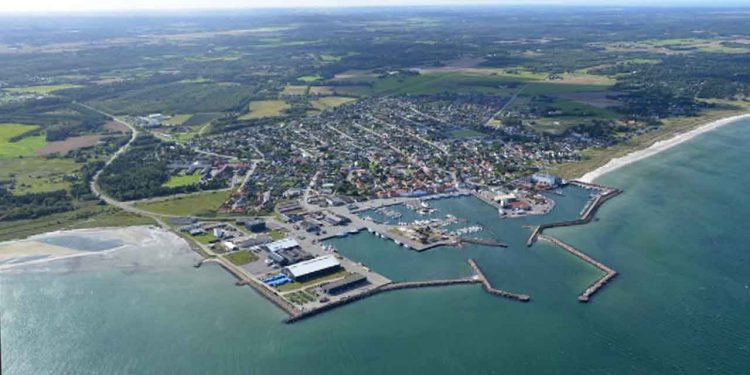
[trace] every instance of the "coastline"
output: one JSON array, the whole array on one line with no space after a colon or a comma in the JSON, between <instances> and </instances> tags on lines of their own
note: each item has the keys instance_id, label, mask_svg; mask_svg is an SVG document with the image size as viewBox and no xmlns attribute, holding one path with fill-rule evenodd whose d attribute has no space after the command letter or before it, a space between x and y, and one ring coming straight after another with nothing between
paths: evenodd
<instances>
[{"instance_id":1,"label":"coastline","mask_svg":"<svg viewBox=\"0 0 750 375\"><path fill-rule=\"evenodd\" d=\"M668 139L656 142L644 149L634 151L620 157L614 158L609 161L604 165L586 173L576 180L589 183L606 174L636 162L652 156L692 139L697 136L743 119L750 119L750 114L742 114L723 118L703 125L683 133L679 133Z\"/></svg>"}]
</instances>

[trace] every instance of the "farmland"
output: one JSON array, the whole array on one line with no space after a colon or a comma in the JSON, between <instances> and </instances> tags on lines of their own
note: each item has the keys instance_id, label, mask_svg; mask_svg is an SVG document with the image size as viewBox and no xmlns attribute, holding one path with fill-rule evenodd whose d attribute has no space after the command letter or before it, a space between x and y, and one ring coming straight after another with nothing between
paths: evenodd
<instances>
[{"instance_id":1,"label":"farmland","mask_svg":"<svg viewBox=\"0 0 750 375\"><path fill-rule=\"evenodd\" d=\"M38 150L42 148L47 144L44 135L39 135L21 136L27 133L37 130L38 126L32 125L3 123L5 124L0 124L0 158L7 158L31 156L35 155ZM22 138L14 141L14 137L20 137Z\"/></svg>"},{"instance_id":2,"label":"farmland","mask_svg":"<svg viewBox=\"0 0 750 375\"><path fill-rule=\"evenodd\" d=\"M312 100L311 103L316 110L323 110L336 107L342 105L356 101L355 98L348 97L332 96L327 97L323 97L316 99Z\"/></svg>"},{"instance_id":3,"label":"farmland","mask_svg":"<svg viewBox=\"0 0 750 375\"><path fill-rule=\"evenodd\" d=\"M263 100L259 101L254 101L249 104L249 113L239 118L242 119L253 119L269 117L274 117L282 115L282 111L290 107L288 105L284 100Z\"/></svg>"}]
</instances>

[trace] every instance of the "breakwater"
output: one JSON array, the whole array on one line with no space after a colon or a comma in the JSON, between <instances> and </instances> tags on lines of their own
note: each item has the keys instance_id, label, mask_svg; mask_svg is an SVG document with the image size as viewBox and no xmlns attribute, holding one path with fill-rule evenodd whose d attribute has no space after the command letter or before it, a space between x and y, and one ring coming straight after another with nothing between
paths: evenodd
<instances>
[{"instance_id":1,"label":"breakwater","mask_svg":"<svg viewBox=\"0 0 750 375\"><path fill-rule=\"evenodd\" d=\"M530 296L523 294L518 294L506 291L499 289L493 287L483 273L479 267L473 259L469 259L468 262L473 271L477 276L479 280L482 284L486 292L495 295L502 297L511 299L523 302L527 302L530 300Z\"/></svg>"},{"instance_id":2,"label":"breakwater","mask_svg":"<svg viewBox=\"0 0 750 375\"><path fill-rule=\"evenodd\" d=\"M554 237L544 235L540 235L539 238L550 242L558 246L579 258L599 269L605 273L603 277L599 279L581 293L578 298L579 301L585 303L589 301L591 297L595 293L617 276L617 272L609 267L594 259L572 246Z\"/></svg>"},{"instance_id":3,"label":"breakwater","mask_svg":"<svg viewBox=\"0 0 750 375\"><path fill-rule=\"evenodd\" d=\"M481 245L485 246L489 246L507 248L508 246L507 244L493 239L488 239L468 237L461 237L458 242L464 243Z\"/></svg>"},{"instance_id":4,"label":"breakwater","mask_svg":"<svg viewBox=\"0 0 750 375\"><path fill-rule=\"evenodd\" d=\"M537 226L532 232L527 242L528 247L532 246L545 229L560 227L581 225L589 223L593 218L600 207L609 200L621 194L622 190L615 188L594 184L577 181L571 181L568 183L587 189L591 189L599 191L593 198L589 200L580 213L580 218L573 220L544 224Z\"/></svg>"},{"instance_id":5,"label":"breakwater","mask_svg":"<svg viewBox=\"0 0 750 375\"><path fill-rule=\"evenodd\" d=\"M283 322L289 324L294 323L334 309L363 299L380 293L398 290L422 288L435 287L439 287L480 283L479 279L472 277L467 278L408 282L403 282L386 284L381 286L361 293L346 297L319 307L315 309L301 312L292 315Z\"/></svg>"},{"instance_id":6,"label":"breakwater","mask_svg":"<svg viewBox=\"0 0 750 375\"><path fill-rule=\"evenodd\" d=\"M391 283L380 286L361 293L345 297L312 310L308 310L291 314L284 322L288 324L294 323L334 309L363 299L378 294L391 291L422 288L441 287L457 285L478 284L482 284L484 290L490 294L522 302L529 302L530 296L523 294L514 293L495 288L490 283L476 263L472 258L467 261L474 272L474 276L464 278L420 281Z\"/></svg>"}]
</instances>

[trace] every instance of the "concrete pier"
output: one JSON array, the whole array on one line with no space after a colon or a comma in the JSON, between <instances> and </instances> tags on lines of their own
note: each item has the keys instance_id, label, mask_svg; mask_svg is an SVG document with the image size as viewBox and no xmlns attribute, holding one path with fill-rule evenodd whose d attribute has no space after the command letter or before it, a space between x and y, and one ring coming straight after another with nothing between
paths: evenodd
<instances>
[{"instance_id":1,"label":"concrete pier","mask_svg":"<svg viewBox=\"0 0 750 375\"><path fill-rule=\"evenodd\" d=\"M473 271L476 275L478 279L482 284L484 288L488 293L502 297L511 299L516 300L522 302L527 302L530 300L530 296L523 294L518 294L494 288L487 279L479 267L473 259L469 259L468 262Z\"/></svg>"},{"instance_id":2,"label":"concrete pier","mask_svg":"<svg viewBox=\"0 0 750 375\"><path fill-rule=\"evenodd\" d=\"M475 244L485 246L489 246L507 248L508 246L507 244L493 239L487 239L468 237L461 237L458 241L462 243Z\"/></svg>"},{"instance_id":3,"label":"concrete pier","mask_svg":"<svg viewBox=\"0 0 750 375\"><path fill-rule=\"evenodd\" d=\"M579 258L606 273L603 277L599 279L586 289L578 298L580 302L585 303L589 301L592 295L617 276L617 272L609 267L594 259L572 246L554 237L544 235L540 235L539 238L550 242L558 246Z\"/></svg>"}]
</instances>

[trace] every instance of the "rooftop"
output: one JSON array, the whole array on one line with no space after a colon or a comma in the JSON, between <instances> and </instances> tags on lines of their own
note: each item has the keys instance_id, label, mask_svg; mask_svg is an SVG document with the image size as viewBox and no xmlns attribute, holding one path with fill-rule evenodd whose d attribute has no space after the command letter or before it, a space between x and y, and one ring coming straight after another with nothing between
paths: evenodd
<instances>
[{"instance_id":1,"label":"rooftop","mask_svg":"<svg viewBox=\"0 0 750 375\"><path fill-rule=\"evenodd\" d=\"M327 269L340 266L340 263L336 257L332 255L327 255L319 257L310 260L301 262L287 267L286 268L292 276L296 278Z\"/></svg>"},{"instance_id":2,"label":"rooftop","mask_svg":"<svg viewBox=\"0 0 750 375\"><path fill-rule=\"evenodd\" d=\"M274 252L299 246L299 243L295 240L291 238L284 238L284 239L269 243L265 245L270 252Z\"/></svg>"}]
</instances>

